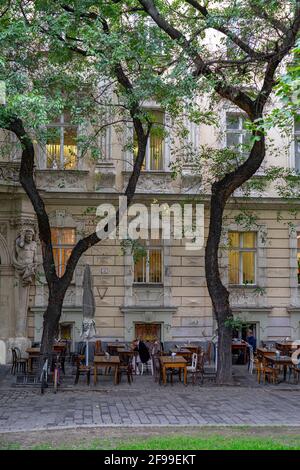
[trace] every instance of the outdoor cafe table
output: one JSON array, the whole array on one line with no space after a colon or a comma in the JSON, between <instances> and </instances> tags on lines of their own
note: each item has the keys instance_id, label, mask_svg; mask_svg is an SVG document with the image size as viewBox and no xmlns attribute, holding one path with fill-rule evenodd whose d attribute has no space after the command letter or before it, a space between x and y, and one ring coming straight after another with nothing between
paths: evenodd
<instances>
[{"instance_id":1,"label":"outdoor cafe table","mask_svg":"<svg viewBox=\"0 0 300 470\"><path fill-rule=\"evenodd\" d=\"M32 365L33 359L35 359L39 357L40 355L40 348L38 347L34 347L36 348L28 348L27 347L26 352L28 355L28 366L29 372L32 372ZM62 353L66 348L66 344L64 343L55 343L53 346L53 352L55 352Z\"/></svg>"},{"instance_id":2,"label":"outdoor cafe table","mask_svg":"<svg viewBox=\"0 0 300 470\"><path fill-rule=\"evenodd\" d=\"M247 343L239 341L237 342L232 342L232 351L237 350L243 351L243 355L244 363L245 365L247 362L247 357L248 349L247 351L248 346Z\"/></svg>"},{"instance_id":3,"label":"outdoor cafe table","mask_svg":"<svg viewBox=\"0 0 300 470\"><path fill-rule=\"evenodd\" d=\"M29 372L32 372L32 363L33 359L38 358L40 354L40 348L28 348L27 347L26 352L28 355L28 368Z\"/></svg>"},{"instance_id":4,"label":"outdoor cafe table","mask_svg":"<svg viewBox=\"0 0 300 470\"><path fill-rule=\"evenodd\" d=\"M120 360L118 356L109 356L111 357L103 356L94 356L94 385L96 385L97 381L97 368L100 367L106 368L109 367L114 367L115 371L114 376L114 384L117 385L118 383L118 371L120 363Z\"/></svg>"},{"instance_id":5,"label":"outdoor cafe table","mask_svg":"<svg viewBox=\"0 0 300 470\"><path fill-rule=\"evenodd\" d=\"M190 360L193 354L194 353L190 350L186 348L182 348L178 349L174 348L170 350L170 353L175 353L183 357L188 360Z\"/></svg>"},{"instance_id":6,"label":"outdoor cafe table","mask_svg":"<svg viewBox=\"0 0 300 470\"><path fill-rule=\"evenodd\" d=\"M113 354L116 353L117 349L120 348L126 348L126 344L122 342L115 342L111 343L108 343L107 346L107 351L109 354Z\"/></svg>"},{"instance_id":7,"label":"outdoor cafe table","mask_svg":"<svg viewBox=\"0 0 300 470\"><path fill-rule=\"evenodd\" d=\"M269 348L258 347L256 350L257 355L260 356L275 356L276 354L276 349L272 348L268 349Z\"/></svg>"},{"instance_id":8,"label":"outdoor cafe table","mask_svg":"<svg viewBox=\"0 0 300 470\"><path fill-rule=\"evenodd\" d=\"M289 342L277 342L275 346L277 347L275 348L287 355L290 354L298 348L300 346L298 346L291 341L287 341Z\"/></svg>"},{"instance_id":9,"label":"outdoor cafe table","mask_svg":"<svg viewBox=\"0 0 300 470\"><path fill-rule=\"evenodd\" d=\"M286 378L287 366L291 366L293 365L292 358L289 356L278 356L280 357L272 356L268 356L266 359L268 360L266 361L272 365L279 365L283 366L284 376L283 380L286 381Z\"/></svg>"},{"instance_id":10,"label":"outdoor cafe table","mask_svg":"<svg viewBox=\"0 0 300 470\"><path fill-rule=\"evenodd\" d=\"M200 347L194 344L185 344L184 343L183 348L187 349L192 353L197 353L197 352L199 348Z\"/></svg>"},{"instance_id":11,"label":"outdoor cafe table","mask_svg":"<svg viewBox=\"0 0 300 470\"><path fill-rule=\"evenodd\" d=\"M163 382L166 386L166 369L179 369L179 377L180 379L180 375L181 369L183 369L184 375L184 384L187 385L187 361L181 356L160 356L160 361L162 368Z\"/></svg>"}]
</instances>

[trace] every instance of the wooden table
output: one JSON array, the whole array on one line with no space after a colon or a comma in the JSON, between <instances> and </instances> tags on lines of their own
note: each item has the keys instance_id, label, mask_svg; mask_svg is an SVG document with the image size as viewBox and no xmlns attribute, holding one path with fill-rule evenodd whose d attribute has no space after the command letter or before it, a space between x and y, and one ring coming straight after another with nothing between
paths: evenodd
<instances>
[{"instance_id":1,"label":"wooden table","mask_svg":"<svg viewBox=\"0 0 300 470\"><path fill-rule=\"evenodd\" d=\"M298 346L293 342L290 341L286 342L277 342L275 345L277 349L278 350L283 352L287 355L290 354L296 350L299 346Z\"/></svg>"},{"instance_id":2,"label":"wooden table","mask_svg":"<svg viewBox=\"0 0 300 470\"><path fill-rule=\"evenodd\" d=\"M94 385L96 385L97 381L97 368L99 367L103 367L105 368L110 367L114 367L115 371L114 376L114 384L117 385L118 383L118 369L120 364L120 360L118 356L109 356L111 357L103 356L94 356Z\"/></svg>"},{"instance_id":3,"label":"wooden table","mask_svg":"<svg viewBox=\"0 0 300 470\"><path fill-rule=\"evenodd\" d=\"M163 382L166 386L166 369L179 369L179 378L180 376L181 369L183 369L184 375L184 384L187 385L187 361L181 356L160 356L160 361L162 368Z\"/></svg>"},{"instance_id":4,"label":"wooden table","mask_svg":"<svg viewBox=\"0 0 300 470\"><path fill-rule=\"evenodd\" d=\"M247 363L248 351L247 349L248 347L247 343L241 342L242 341L238 342L232 342L232 351L235 350L242 350L243 352L244 364L246 364Z\"/></svg>"},{"instance_id":5,"label":"wooden table","mask_svg":"<svg viewBox=\"0 0 300 470\"><path fill-rule=\"evenodd\" d=\"M273 365L281 365L283 366L284 376L283 381L286 381L287 366L292 366L293 364L292 358L289 356L282 356L278 357L274 356L268 356L270 357L266 357L267 362L272 364Z\"/></svg>"},{"instance_id":6,"label":"wooden table","mask_svg":"<svg viewBox=\"0 0 300 470\"><path fill-rule=\"evenodd\" d=\"M256 350L257 355L260 356L267 357L271 356L275 356L276 354L276 349L273 348L269 349L261 347L258 347Z\"/></svg>"},{"instance_id":7,"label":"wooden table","mask_svg":"<svg viewBox=\"0 0 300 470\"><path fill-rule=\"evenodd\" d=\"M33 359L39 358L40 354L40 348L38 347L36 348L28 348L26 349L26 353L28 353L28 366L29 372L32 372L32 365ZM52 351L55 353L62 354L66 349L66 344L64 343L54 343ZM64 364L62 367L63 373L64 371Z\"/></svg>"},{"instance_id":8,"label":"wooden table","mask_svg":"<svg viewBox=\"0 0 300 470\"><path fill-rule=\"evenodd\" d=\"M170 350L171 353L175 353L179 355L188 360L191 360L193 353L194 352L186 348L182 348L178 349L175 348Z\"/></svg>"},{"instance_id":9,"label":"wooden table","mask_svg":"<svg viewBox=\"0 0 300 470\"><path fill-rule=\"evenodd\" d=\"M118 348L126 348L126 344L122 342L116 342L112 343L108 343L107 346L107 351L109 354L116 353Z\"/></svg>"},{"instance_id":10,"label":"wooden table","mask_svg":"<svg viewBox=\"0 0 300 470\"><path fill-rule=\"evenodd\" d=\"M29 372L32 372L32 361L40 356L40 348L28 348L27 347L26 352L28 355L28 368Z\"/></svg>"},{"instance_id":11,"label":"wooden table","mask_svg":"<svg viewBox=\"0 0 300 470\"><path fill-rule=\"evenodd\" d=\"M184 343L183 348L187 349L192 353L197 353L197 352L199 348L199 346L197 345L189 344L185 344Z\"/></svg>"}]
</instances>

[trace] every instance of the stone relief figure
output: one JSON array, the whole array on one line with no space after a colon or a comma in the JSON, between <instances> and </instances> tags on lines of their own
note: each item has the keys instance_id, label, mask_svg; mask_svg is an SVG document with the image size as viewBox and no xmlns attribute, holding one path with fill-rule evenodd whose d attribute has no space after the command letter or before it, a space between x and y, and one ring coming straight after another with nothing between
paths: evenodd
<instances>
[{"instance_id":1,"label":"stone relief figure","mask_svg":"<svg viewBox=\"0 0 300 470\"><path fill-rule=\"evenodd\" d=\"M37 244L34 239L35 237L34 230L30 228L26 228L17 238L15 244L15 252L13 255L13 262L14 266L22 279L23 286L29 286L33 281L35 276L37 265L37 254L36 256Z\"/></svg>"},{"instance_id":2,"label":"stone relief figure","mask_svg":"<svg viewBox=\"0 0 300 470\"><path fill-rule=\"evenodd\" d=\"M19 280L18 286L19 290L19 304L16 310L16 337L27 337L27 316L30 285L33 283L37 267L37 244L35 240L35 234L33 228L26 228L21 231L15 242L13 257L13 264L16 270Z\"/></svg>"}]
</instances>

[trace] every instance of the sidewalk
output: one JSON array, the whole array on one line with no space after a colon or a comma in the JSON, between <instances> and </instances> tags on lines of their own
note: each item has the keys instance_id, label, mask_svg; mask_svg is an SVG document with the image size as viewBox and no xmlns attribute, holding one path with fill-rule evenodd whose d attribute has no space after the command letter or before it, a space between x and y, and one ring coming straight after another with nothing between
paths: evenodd
<instances>
[{"instance_id":1,"label":"sidewalk","mask_svg":"<svg viewBox=\"0 0 300 470\"><path fill-rule=\"evenodd\" d=\"M243 369L235 368L236 383L240 383L240 386L221 387L209 383L203 386L190 384L186 387L181 383L168 384L160 387L151 375L135 376L133 384L129 385L124 378L120 385L114 386L111 376L99 376L98 384L86 386L84 378L80 378L80 383L76 388L72 385L73 377L69 377L70 382L62 386L56 395L51 388L47 389L45 395L41 395L38 386L13 386L14 380L7 369L0 373L0 427L1 433L25 431L86 427L133 426L199 426L203 425L214 426L240 425L273 426L279 425L300 426L299 387L292 384L266 385L256 385L255 376L246 376ZM246 379L252 383L245 385Z\"/></svg>"}]
</instances>

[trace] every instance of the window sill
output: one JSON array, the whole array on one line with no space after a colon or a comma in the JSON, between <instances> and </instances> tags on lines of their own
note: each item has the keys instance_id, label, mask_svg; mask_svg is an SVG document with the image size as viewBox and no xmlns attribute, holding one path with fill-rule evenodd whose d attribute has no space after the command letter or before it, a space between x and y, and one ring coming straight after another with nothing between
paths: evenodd
<instances>
[{"instance_id":1,"label":"window sill","mask_svg":"<svg viewBox=\"0 0 300 470\"><path fill-rule=\"evenodd\" d=\"M171 175L173 173L168 170L167 169L165 170L142 170L140 174L143 175L163 175L165 176L167 174ZM129 170L124 170L122 173L126 175L129 175L133 172Z\"/></svg>"},{"instance_id":2,"label":"window sill","mask_svg":"<svg viewBox=\"0 0 300 470\"><path fill-rule=\"evenodd\" d=\"M237 284L232 284L228 286L229 289L234 288L238 288L240 289L245 288L249 289L251 288L255 288L259 287L255 284L247 284L243 285Z\"/></svg>"},{"instance_id":3,"label":"window sill","mask_svg":"<svg viewBox=\"0 0 300 470\"><path fill-rule=\"evenodd\" d=\"M137 283L133 283L133 287L142 288L157 288L161 288L163 287L163 283L139 283L135 282Z\"/></svg>"}]
</instances>

